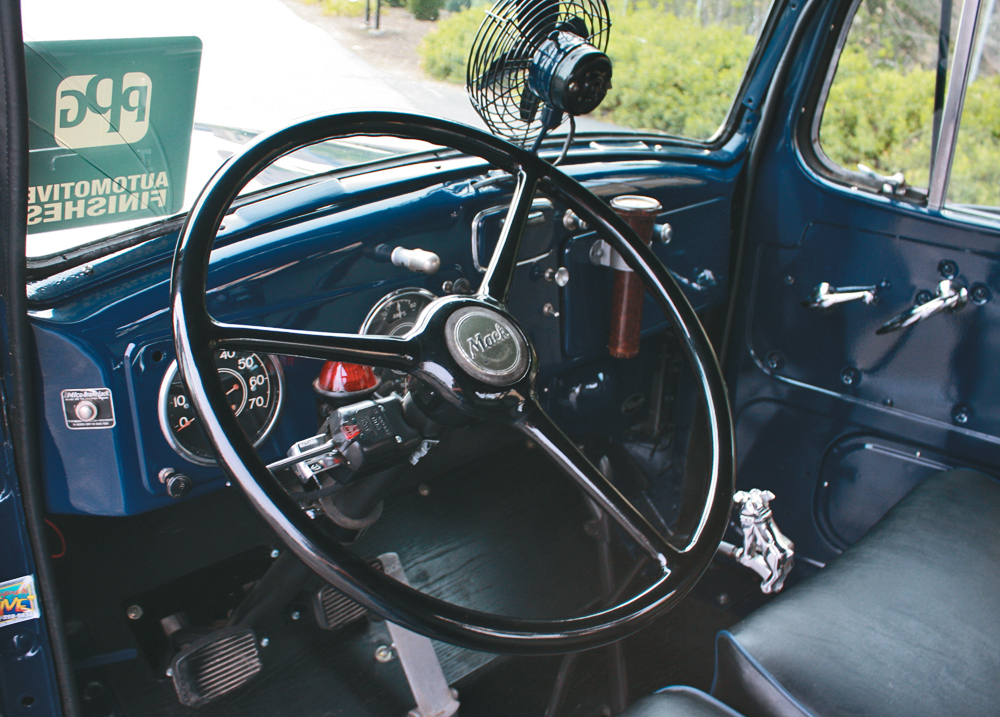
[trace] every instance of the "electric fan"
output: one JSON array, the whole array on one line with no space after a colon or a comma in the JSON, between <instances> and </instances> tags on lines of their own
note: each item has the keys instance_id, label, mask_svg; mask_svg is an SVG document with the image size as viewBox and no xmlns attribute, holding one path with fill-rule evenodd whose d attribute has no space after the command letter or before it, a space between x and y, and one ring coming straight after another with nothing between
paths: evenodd
<instances>
[{"instance_id":1,"label":"electric fan","mask_svg":"<svg viewBox=\"0 0 1000 717\"><path fill-rule=\"evenodd\" d=\"M471 48L467 70L467 90L474 108L494 133L514 143L536 150L547 133L556 128L567 118L592 112L604 98L611 85L612 65L605 52L610 29L609 11L605 0L499 0L487 13Z\"/></svg>"}]
</instances>

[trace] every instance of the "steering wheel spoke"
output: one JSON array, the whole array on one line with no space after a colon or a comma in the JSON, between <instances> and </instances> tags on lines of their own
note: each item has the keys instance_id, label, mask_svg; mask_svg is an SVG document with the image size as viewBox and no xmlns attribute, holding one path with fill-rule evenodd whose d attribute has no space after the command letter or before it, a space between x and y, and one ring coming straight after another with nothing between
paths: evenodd
<instances>
[{"instance_id":1,"label":"steering wheel spoke","mask_svg":"<svg viewBox=\"0 0 1000 717\"><path fill-rule=\"evenodd\" d=\"M540 178L537 173L523 167L518 171L517 183L509 210L504 221L502 231L478 292L478 296L489 297L502 304L506 302L512 282L520 247Z\"/></svg>"},{"instance_id":2,"label":"steering wheel spoke","mask_svg":"<svg viewBox=\"0 0 1000 717\"><path fill-rule=\"evenodd\" d=\"M568 476L658 564L666 569L671 556L677 556L680 552L662 537L648 521L591 462L576 445L560 429L536 402L529 400L516 426L533 440Z\"/></svg>"},{"instance_id":3,"label":"steering wheel spoke","mask_svg":"<svg viewBox=\"0 0 1000 717\"><path fill-rule=\"evenodd\" d=\"M266 352L272 354L341 361L404 371L415 369L419 359L420 347L415 339L373 335L345 334L219 323L213 322L215 344L220 347Z\"/></svg>"}]
</instances>

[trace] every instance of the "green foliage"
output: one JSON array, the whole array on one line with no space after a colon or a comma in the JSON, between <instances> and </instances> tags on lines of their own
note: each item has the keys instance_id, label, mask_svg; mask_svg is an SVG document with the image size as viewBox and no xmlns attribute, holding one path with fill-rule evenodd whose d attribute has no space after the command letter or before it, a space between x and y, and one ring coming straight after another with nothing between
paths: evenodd
<instances>
[{"instance_id":1,"label":"green foliage","mask_svg":"<svg viewBox=\"0 0 1000 717\"><path fill-rule=\"evenodd\" d=\"M603 119L629 127L662 131L670 134L701 139L711 136L725 120L756 40L740 27L717 24L702 25L692 17L680 17L644 3L627 15L613 17L613 27L608 52L614 65L613 86L600 110Z\"/></svg>"},{"instance_id":2,"label":"green foliage","mask_svg":"<svg viewBox=\"0 0 1000 717\"><path fill-rule=\"evenodd\" d=\"M439 14L444 4L444 0L408 0L408 4L411 11L415 18L419 20L432 21L438 20Z\"/></svg>"},{"instance_id":3,"label":"green foliage","mask_svg":"<svg viewBox=\"0 0 1000 717\"><path fill-rule=\"evenodd\" d=\"M321 0L321 2L324 13L331 15L339 16L356 17L364 14L365 3L364 0Z\"/></svg>"},{"instance_id":4,"label":"green foliage","mask_svg":"<svg viewBox=\"0 0 1000 717\"><path fill-rule=\"evenodd\" d=\"M1000 114L997 110L1000 105L1000 75L979 76L970 86L966 96L951 175L948 200L956 203L975 204L995 207L1000 205Z\"/></svg>"},{"instance_id":5,"label":"green foliage","mask_svg":"<svg viewBox=\"0 0 1000 717\"><path fill-rule=\"evenodd\" d=\"M436 79L457 83L464 83L466 78L466 65L472 44L484 16L483 7L474 7L470 9L458 12L439 22L435 30L427 34L423 39L418 49L425 71Z\"/></svg>"},{"instance_id":6,"label":"green foliage","mask_svg":"<svg viewBox=\"0 0 1000 717\"><path fill-rule=\"evenodd\" d=\"M385 0L386 4L391 7L395 7L399 8L406 7L407 3L407 0Z\"/></svg>"},{"instance_id":7,"label":"green foliage","mask_svg":"<svg viewBox=\"0 0 1000 717\"><path fill-rule=\"evenodd\" d=\"M847 46L844 51L825 108L820 131L821 147L834 162L854 171L860 162L883 174L903 171L910 185L926 186L929 174L935 73L929 70L916 69L906 72L885 65L875 65L867 54L857 46Z\"/></svg>"}]
</instances>

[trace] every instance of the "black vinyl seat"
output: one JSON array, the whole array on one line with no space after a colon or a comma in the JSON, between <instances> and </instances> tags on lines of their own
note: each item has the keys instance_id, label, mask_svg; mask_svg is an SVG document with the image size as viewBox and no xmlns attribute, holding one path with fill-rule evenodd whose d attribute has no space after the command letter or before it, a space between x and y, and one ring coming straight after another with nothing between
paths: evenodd
<instances>
[{"instance_id":1,"label":"black vinyl seat","mask_svg":"<svg viewBox=\"0 0 1000 717\"><path fill-rule=\"evenodd\" d=\"M711 694L745 717L996 717L1000 712L1000 483L976 471L957 469L933 476L912 491L862 539L824 569L717 637L716 675ZM669 694L647 697L624 712L622 717L695 717L732 714L707 711L707 704Z\"/></svg>"},{"instance_id":2,"label":"black vinyl seat","mask_svg":"<svg viewBox=\"0 0 1000 717\"><path fill-rule=\"evenodd\" d=\"M832 717L935 716L996 717L1000 711L1000 483L975 471L960 469L935 475L918 486L858 542L825 569L718 636L716 674L712 694L748 717Z\"/></svg>"},{"instance_id":3,"label":"black vinyl seat","mask_svg":"<svg viewBox=\"0 0 1000 717\"><path fill-rule=\"evenodd\" d=\"M666 688L644 698L630 706L620 717L742 717L734 711L714 698L697 689L681 686L675 686Z\"/></svg>"}]
</instances>

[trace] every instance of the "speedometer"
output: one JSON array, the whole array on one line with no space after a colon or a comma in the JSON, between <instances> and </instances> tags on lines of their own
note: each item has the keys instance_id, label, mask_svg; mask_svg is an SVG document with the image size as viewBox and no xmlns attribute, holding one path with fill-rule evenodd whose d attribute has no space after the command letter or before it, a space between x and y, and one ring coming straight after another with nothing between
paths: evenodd
<instances>
[{"instance_id":1,"label":"speedometer","mask_svg":"<svg viewBox=\"0 0 1000 717\"><path fill-rule=\"evenodd\" d=\"M257 446L268 437L279 415L283 392L283 377L279 362L271 355L222 349L217 352L215 358L220 380L231 408L248 438ZM175 361L169 367L161 385L159 396L159 419L164 436L177 453L192 462L203 465L214 465L216 460L206 437L201 428Z\"/></svg>"}]
</instances>

